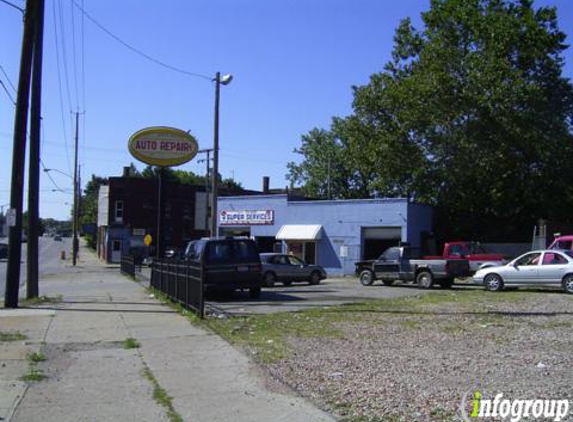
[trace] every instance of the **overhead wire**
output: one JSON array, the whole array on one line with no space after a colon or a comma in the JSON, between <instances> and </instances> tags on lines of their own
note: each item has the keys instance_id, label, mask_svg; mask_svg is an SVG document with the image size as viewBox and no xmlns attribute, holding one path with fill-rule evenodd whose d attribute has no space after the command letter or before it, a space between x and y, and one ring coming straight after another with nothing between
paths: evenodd
<instances>
[{"instance_id":1,"label":"overhead wire","mask_svg":"<svg viewBox=\"0 0 573 422\"><path fill-rule=\"evenodd\" d=\"M72 34L71 38L72 44L72 56L73 64L72 68L73 72L76 102L76 111L79 111L79 96L77 71L76 42L75 15L73 6L72 4L70 8L71 14L71 20Z\"/></svg>"},{"instance_id":2,"label":"overhead wire","mask_svg":"<svg viewBox=\"0 0 573 422\"><path fill-rule=\"evenodd\" d=\"M8 0L0 0L0 2L4 3L18 10L23 13L26 11L24 9L19 7L12 3L7 1Z\"/></svg>"},{"instance_id":3,"label":"overhead wire","mask_svg":"<svg viewBox=\"0 0 573 422\"><path fill-rule=\"evenodd\" d=\"M81 11L83 15L95 25L109 36L122 45L133 52L158 65L176 72L186 75L213 81L213 77L192 72L173 66L151 56L129 44L113 33L88 14L83 7L78 4L75 0L71 0L74 5Z\"/></svg>"},{"instance_id":4,"label":"overhead wire","mask_svg":"<svg viewBox=\"0 0 573 422\"><path fill-rule=\"evenodd\" d=\"M60 105L61 120L63 132L63 136L66 147L66 153L68 172L71 168L71 165L68 148L68 134L65 115L64 110L64 99L62 87L62 77L61 72L59 46L58 36L58 32L57 28L58 24L56 8L56 0L52 0L52 7L54 27L54 35L56 54L56 59L58 80Z\"/></svg>"},{"instance_id":5,"label":"overhead wire","mask_svg":"<svg viewBox=\"0 0 573 422\"><path fill-rule=\"evenodd\" d=\"M14 92L15 94L17 91L17 90L11 80L9 76L2 65L0 65L0 69L4 75L9 84Z\"/></svg>"},{"instance_id":6,"label":"overhead wire","mask_svg":"<svg viewBox=\"0 0 573 422\"><path fill-rule=\"evenodd\" d=\"M4 90L14 106L16 106L16 103L14 99L9 91L5 85L2 80L0 80L0 84L4 89Z\"/></svg>"}]
</instances>

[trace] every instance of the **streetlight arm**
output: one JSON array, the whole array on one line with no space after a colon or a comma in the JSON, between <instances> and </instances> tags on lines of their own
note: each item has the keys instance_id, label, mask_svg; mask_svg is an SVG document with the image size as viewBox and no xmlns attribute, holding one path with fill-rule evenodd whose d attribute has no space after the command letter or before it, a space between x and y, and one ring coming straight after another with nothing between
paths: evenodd
<instances>
[{"instance_id":1,"label":"streetlight arm","mask_svg":"<svg viewBox=\"0 0 573 422\"><path fill-rule=\"evenodd\" d=\"M56 172L70 178L71 179L73 179L73 176L70 175L57 169L45 168L42 170L45 172Z\"/></svg>"}]
</instances>

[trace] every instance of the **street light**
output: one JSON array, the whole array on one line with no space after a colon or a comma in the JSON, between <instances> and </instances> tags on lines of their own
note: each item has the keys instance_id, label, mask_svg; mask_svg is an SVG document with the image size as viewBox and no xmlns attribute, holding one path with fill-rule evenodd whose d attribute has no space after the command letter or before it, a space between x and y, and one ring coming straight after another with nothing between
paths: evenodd
<instances>
[{"instance_id":1,"label":"street light","mask_svg":"<svg viewBox=\"0 0 573 422\"><path fill-rule=\"evenodd\" d=\"M233 77L230 73L221 77L220 72L217 72L214 79L215 85L215 99L214 122L214 132L213 155L213 167L211 201L211 228L210 233L212 237L217 236L217 216L218 180L219 143L219 109L220 89L220 85L227 85L232 81Z\"/></svg>"},{"instance_id":2,"label":"street light","mask_svg":"<svg viewBox=\"0 0 573 422\"><path fill-rule=\"evenodd\" d=\"M57 169L45 168L42 170L47 173L48 172L56 172L65 176L73 180L73 176L70 175Z\"/></svg>"}]
</instances>

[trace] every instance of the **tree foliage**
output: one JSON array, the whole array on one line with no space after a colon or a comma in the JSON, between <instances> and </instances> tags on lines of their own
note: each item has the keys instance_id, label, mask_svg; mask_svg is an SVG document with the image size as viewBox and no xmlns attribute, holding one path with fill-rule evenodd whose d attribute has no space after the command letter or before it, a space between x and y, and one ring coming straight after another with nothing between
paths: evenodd
<instances>
[{"instance_id":1,"label":"tree foliage","mask_svg":"<svg viewBox=\"0 0 573 422\"><path fill-rule=\"evenodd\" d=\"M417 201L438 207L441 218L436 228L446 235L474 236L483 238L520 236L530 232L537 219L571 220L568 204L573 198L571 187L573 148L572 144L573 90L570 81L562 76L565 35L558 28L556 10L551 8L534 9L530 0L433 0L429 11L422 15L424 29L416 30L406 18L396 30L392 58L382 72L372 75L367 85L354 87L353 114L344 118L334 118L330 130L314 129L302 138L302 147L296 151L304 157L300 164L290 163L288 177L292 184L302 184L307 194L325 198L324 185L328 179L324 169L329 159L336 164L336 172L331 174L332 197L341 198L364 197L411 197Z\"/></svg>"}]
</instances>

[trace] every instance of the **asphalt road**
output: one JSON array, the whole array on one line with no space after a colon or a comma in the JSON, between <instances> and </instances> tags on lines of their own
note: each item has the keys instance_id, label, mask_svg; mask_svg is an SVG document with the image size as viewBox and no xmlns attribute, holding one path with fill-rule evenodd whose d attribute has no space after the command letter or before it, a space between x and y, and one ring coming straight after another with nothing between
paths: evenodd
<instances>
[{"instance_id":1,"label":"asphalt road","mask_svg":"<svg viewBox=\"0 0 573 422\"><path fill-rule=\"evenodd\" d=\"M62 241L55 241L50 237L39 237L39 272L41 277L50 274L58 274L66 271L66 268L60 259L61 251L65 251L67 256L71 248L71 238L63 238ZM22 243L22 256L20 270L20 287L26 283L27 271L27 243ZM6 281L7 260L3 258L0 262L0 299L3 301L5 293ZM0 242L7 243L7 238L1 238Z\"/></svg>"}]
</instances>

